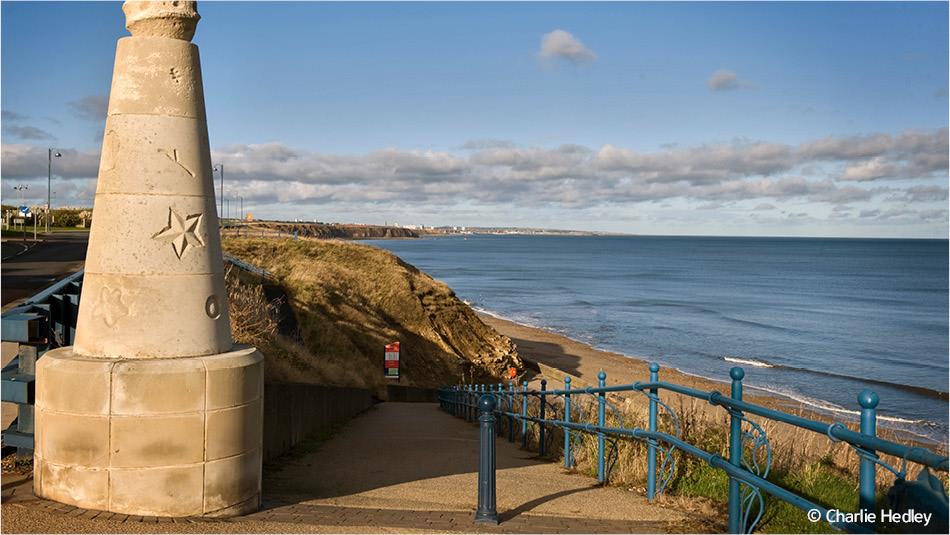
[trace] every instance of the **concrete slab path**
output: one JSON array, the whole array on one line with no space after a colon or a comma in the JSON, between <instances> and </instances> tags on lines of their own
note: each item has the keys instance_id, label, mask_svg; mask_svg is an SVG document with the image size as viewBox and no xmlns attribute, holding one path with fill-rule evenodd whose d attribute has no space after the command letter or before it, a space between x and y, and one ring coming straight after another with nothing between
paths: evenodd
<instances>
[{"instance_id":1,"label":"concrete slab path","mask_svg":"<svg viewBox=\"0 0 950 535\"><path fill-rule=\"evenodd\" d=\"M685 513L646 502L640 494L617 488L597 486L594 478L566 472L555 463L539 460L500 437L496 440L499 526L474 525L472 521L475 507L478 458L477 426L440 411L435 403L382 403L353 420L334 437L308 453L265 470L263 509L253 515L216 522L200 520L133 518L65 507L41 500L12 497L4 480L3 532L376 532L613 533L693 532L698 526Z\"/></svg>"}]
</instances>

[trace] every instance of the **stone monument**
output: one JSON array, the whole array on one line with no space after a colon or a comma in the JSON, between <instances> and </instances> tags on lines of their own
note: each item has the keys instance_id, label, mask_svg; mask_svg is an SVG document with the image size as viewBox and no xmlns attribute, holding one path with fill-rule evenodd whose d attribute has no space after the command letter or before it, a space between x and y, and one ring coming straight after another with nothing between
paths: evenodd
<instances>
[{"instance_id":1,"label":"stone monument","mask_svg":"<svg viewBox=\"0 0 950 535\"><path fill-rule=\"evenodd\" d=\"M130 35L118 41L95 200L96 220L90 234L75 345L50 351L36 363L35 494L75 506L127 514L159 516L232 515L255 511L260 505L262 435L263 357L255 348L234 346L231 339L198 50L191 42L199 17L194 1L126 1L123 6Z\"/></svg>"}]
</instances>

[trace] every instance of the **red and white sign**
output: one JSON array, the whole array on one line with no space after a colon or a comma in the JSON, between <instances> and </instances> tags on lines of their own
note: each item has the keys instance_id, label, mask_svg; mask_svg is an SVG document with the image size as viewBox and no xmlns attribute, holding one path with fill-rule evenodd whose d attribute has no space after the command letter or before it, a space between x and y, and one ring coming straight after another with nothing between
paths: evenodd
<instances>
[{"instance_id":1,"label":"red and white sign","mask_svg":"<svg viewBox=\"0 0 950 535\"><path fill-rule=\"evenodd\" d=\"M398 341L385 345L384 368L384 376L388 379L399 379L399 358L400 344Z\"/></svg>"}]
</instances>

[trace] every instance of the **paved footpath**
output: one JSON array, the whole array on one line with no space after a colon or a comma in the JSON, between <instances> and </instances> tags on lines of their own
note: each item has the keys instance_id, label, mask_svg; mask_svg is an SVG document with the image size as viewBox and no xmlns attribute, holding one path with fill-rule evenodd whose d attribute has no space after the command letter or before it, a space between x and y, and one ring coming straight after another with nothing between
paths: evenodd
<instances>
[{"instance_id":1,"label":"paved footpath","mask_svg":"<svg viewBox=\"0 0 950 535\"><path fill-rule=\"evenodd\" d=\"M229 520L171 519L117 515L62 506L33 497L27 485L4 478L3 532L215 532L256 533L271 532L475 532L504 533L601 533L690 532L699 526L682 512L646 502L639 494L612 487L599 487L591 477L566 472L555 463L540 461L501 438L496 441L499 526L477 526L472 522L475 506L478 458L477 426L444 413L433 403L386 403L380 404L352 421L329 441L305 455L265 470L263 509L255 514Z\"/></svg>"}]
</instances>

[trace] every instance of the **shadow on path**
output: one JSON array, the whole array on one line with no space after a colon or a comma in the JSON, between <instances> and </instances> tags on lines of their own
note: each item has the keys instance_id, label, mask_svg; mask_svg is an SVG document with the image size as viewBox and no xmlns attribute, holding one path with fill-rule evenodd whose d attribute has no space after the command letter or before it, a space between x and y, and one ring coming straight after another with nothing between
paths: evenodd
<instances>
[{"instance_id":1,"label":"shadow on path","mask_svg":"<svg viewBox=\"0 0 950 535\"><path fill-rule=\"evenodd\" d=\"M599 485L592 485L585 488L579 488L566 490L540 497L522 504L513 509L504 512L499 514L499 520L502 522L507 522L524 513L528 512L541 505L548 502L565 496L593 490L599 488Z\"/></svg>"}]
</instances>

